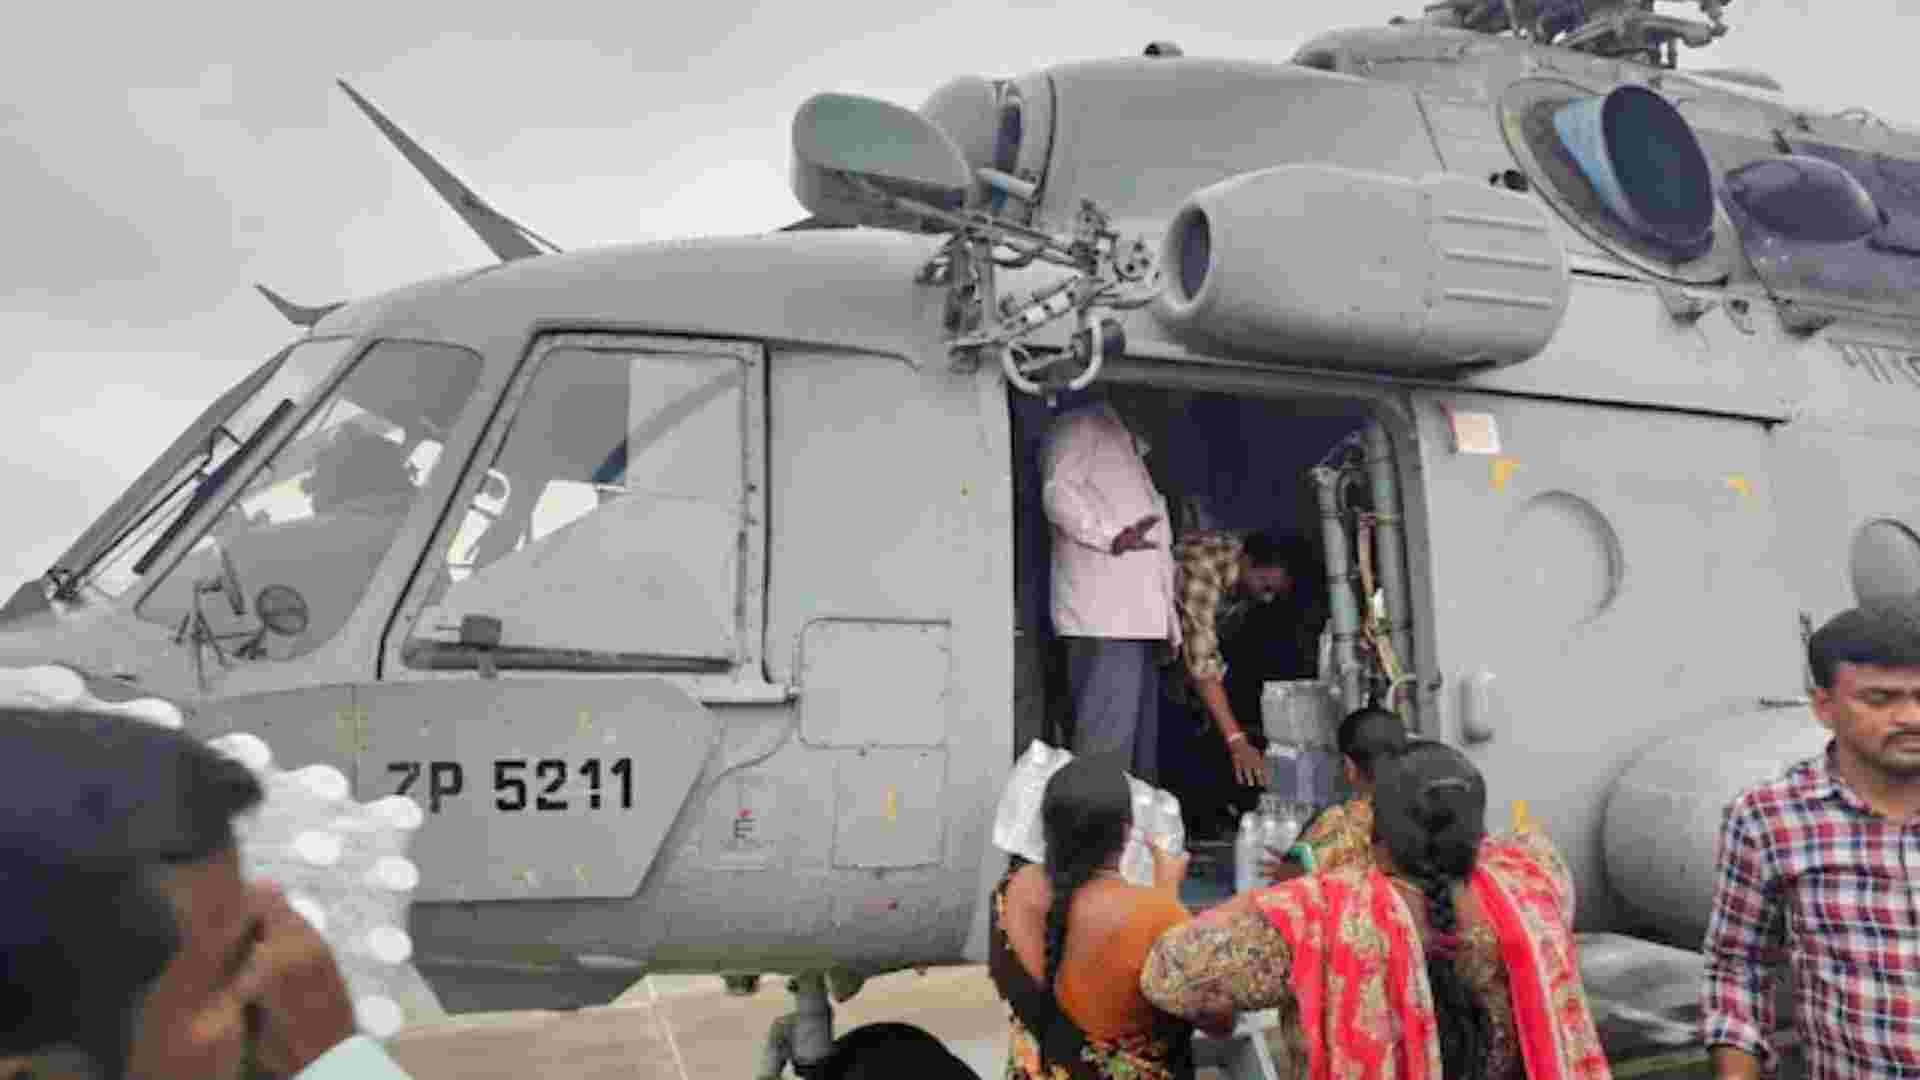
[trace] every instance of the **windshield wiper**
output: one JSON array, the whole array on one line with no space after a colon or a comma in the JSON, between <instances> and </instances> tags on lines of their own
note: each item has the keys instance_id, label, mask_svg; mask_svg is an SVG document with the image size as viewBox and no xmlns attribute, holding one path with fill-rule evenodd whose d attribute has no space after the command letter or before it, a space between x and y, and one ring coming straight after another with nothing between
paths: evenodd
<instances>
[{"instance_id":1,"label":"windshield wiper","mask_svg":"<svg viewBox=\"0 0 1920 1080\"><path fill-rule=\"evenodd\" d=\"M248 458L294 407L292 399L282 398L265 420L234 453L202 481L186 507L168 526L164 533L141 557L131 570L135 576L144 575L161 553L170 547L179 534L220 487L241 461Z\"/></svg>"},{"instance_id":2,"label":"windshield wiper","mask_svg":"<svg viewBox=\"0 0 1920 1080\"><path fill-rule=\"evenodd\" d=\"M224 423L208 433L207 443L194 461L188 464L180 478L133 521L104 544L100 545L97 552L86 564L71 572L56 566L48 570L45 577L55 584L54 599L71 600L77 595L81 582L87 579L99 562L128 539L139 534L155 516L159 514L187 484L198 480L204 484L209 478L200 474L201 470L217 453L219 441L223 436L237 445L244 444Z\"/></svg>"}]
</instances>

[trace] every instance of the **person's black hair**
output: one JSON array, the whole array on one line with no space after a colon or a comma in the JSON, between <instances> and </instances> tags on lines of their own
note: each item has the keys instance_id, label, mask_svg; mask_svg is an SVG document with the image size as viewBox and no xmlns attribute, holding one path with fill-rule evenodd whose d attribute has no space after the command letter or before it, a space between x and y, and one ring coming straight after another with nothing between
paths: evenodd
<instances>
[{"instance_id":1,"label":"person's black hair","mask_svg":"<svg viewBox=\"0 0 1920 1080\"><path fill-rule=\"evenodd\" d=\"M828 1057L815 1074L817 1080L887 1080L910 1076L918 1080L979 1080L978 1074L936 1037L919 1027L901 1022L877 1022L860 1026L836 1038Z\"/></svg>"},{"instance_id":2,"label":"person's black hair","mask_svg":"<svg viewBox=\"0 0 1920 1080\"><path fill-rule=\"evenodd\" d=\"M1920 667L1920 598L1878 601L1844 612L1830 620L1810 637L1807 645L1808 665L1816 686L1831 690L1838 664L1847 663L1889 667Z\"/></svg>"},{"instance_id":3,"label":"person's black hair","mask_svg":"<svg viewBox=\"0 0 1920 1080\"><path fill-rule=\"evenodd\" d=\"M1249 534L1242 540L1242 550L1252 564L1257 567L1285 566L1296 580L1305 581L1318 561L1318 556L1313 544L1304 534L1271 528Z\"/></svg>"},{"instance_id":4,"label":"person's black hair","mask_svg":"<svg viewBox=\"0 0 1920 1080\"><path fill-rule=\"evenodd\" d=\"M247 769L187 734L131 718L75 712L0 708L0 790L8 808L0 818L0 1054L38 1055L57 1047L78 1050L107 1078L123 1075L140 1002L183 943L178 914L162 888L168 869L204 861L234 847L233 818L261 801L262 787Z\"/></svg>"},{"instance_id":5,"label":"person's black hair","mask_svg":"<svg viewBox=\"0 0 1920 1080\"><path fill-rule=\"evenodd\" d=\"M1045 982L1048 990L1053 990L1064 955L1068 912L1075 892L1118 856L1126 844L1132 824L1131 791L1117 762L1101 757L1078 757L1058 770L1047 783L1042 804L1046 870L1052 893L1047 917Z\"/></svg>"},{"instance_id":6,"label":"person's black hair","mask_svg":"<svg viewBox=\"0 0 1920 1080\"><path fill-rule=\"evenodd\" d=\"M1375 800L1375 836L1384 842L1396 868L1419 884L1428 902L1427 972L1435 1003L1444 1076L1449 1080L1484 1076L1491 1040L1491 1020L1486 1006L1454 967L1453 956L1459 940L1451 890L1471 874L1485 833L1486 789L1483 777L1463 753L1436 741L1416 740L1405 751L1380 763Z\"/></svg>"},{"instance_id":7,"label":"person's black hair","mask_svg":"<svg viewBox=\"0 0 1920 1080\"><path fill-rule=\"evenodd\" d=\"M1342 755L1353 760L1356 767L1369 783L1374 782L1378 767L1383 761L1404 751L1409 746L1405 723L1398 714L1378 706L1368 706L1348 714L1339 725L1337 736L1338 749Z\"/></svg>"}]
</instances>

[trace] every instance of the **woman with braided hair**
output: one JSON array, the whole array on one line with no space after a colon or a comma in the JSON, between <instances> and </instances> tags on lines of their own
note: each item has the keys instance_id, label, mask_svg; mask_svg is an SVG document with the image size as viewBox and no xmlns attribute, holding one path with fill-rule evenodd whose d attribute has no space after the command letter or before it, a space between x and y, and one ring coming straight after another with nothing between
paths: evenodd
<instances>
[{"instance_id":1,"label":"woman with braided hair","mask_svg":"<svg viewBox=\"0 0 1920 1080\"><path fill-rule=\"evenodd\" d=\"M1176 896L1188 859L1154 849L1155 881L1151 887L1134 886L1120 877L1118 864L1133 828L1131 796L1121 762L1111 756L1074 759L1048 781L1041 810L1046 856L1044 866L1016 859L992 897L989 969L998 992L1012 1010L1009 1080L1191 1080L1190 1025L1155 1008L1140 994L1139 977L1149 949L1162 933L1190 918Z\"/></svg>"},{"instance_id":2,"label":"woman with braided hair","mask_svg":"<svg viewBox=\"0 0 1920 1080\"><path fill-rule=\"evenodd\" d=\"M1466 755L1437 742L1419 741L1377 765L1372 858L1245 894L1164 935L1151 953L1140 983L1148 1001L1212 1029L1241 1011L1276 1008L1295 1077L1391 1077L1397 1080L1599 1080L1610 1075L1579 977L1572 928L1574 904L1571 877L1546 835L1531 829L1488 837L1485 830L1486 787Z\"/></svg>"}]
</instances>

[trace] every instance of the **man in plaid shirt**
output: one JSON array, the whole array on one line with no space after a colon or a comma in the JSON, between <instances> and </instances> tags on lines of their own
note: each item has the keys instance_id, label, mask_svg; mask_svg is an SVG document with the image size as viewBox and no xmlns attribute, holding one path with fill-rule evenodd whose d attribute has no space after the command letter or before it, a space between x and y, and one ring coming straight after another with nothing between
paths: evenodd
<instances>
[{"instance_id":1,"label":"man in plaid shirt","mask_svg":"<svg viewBox=\"0 0 1920 1080\"><path fill-rule=\"evenodd\" d=\"M1800 1037L1812 1080L1846 1077L1920 1077L1920 600L1865 606L1839 615L1812 636L1808 648L1814 713L1833 734L1823 755L1796 764L1781 777L1745 791L1728 806L1720 840L1718 882L1705 943L1708 965L1703 995L1703 1032L1718 1077L1756 1077L1776 1070L1779 1059L1767 1036L1774 1030L1770 965L1784 952L1791 960Z\"/></svg>"}]
</instances>

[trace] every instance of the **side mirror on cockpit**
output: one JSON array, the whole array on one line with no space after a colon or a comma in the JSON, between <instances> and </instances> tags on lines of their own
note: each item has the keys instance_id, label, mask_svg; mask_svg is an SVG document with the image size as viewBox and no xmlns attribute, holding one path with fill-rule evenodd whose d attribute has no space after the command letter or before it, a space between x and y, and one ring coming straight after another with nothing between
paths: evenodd
<instances>
[{"instance_id":1,"label":"side mirror on cockpit","mask_svg":"<svg viewBox=\"0 0 1920 1080\"><path fill-rule=\"evenodd\" d=\"M909 109L863 96L827 92L807 99L794 118L791 187L798 201L815 217L835 223L916 232L944 232L948 226L911 203L951 213L963 210L976 181L972 171L951 138L926 118Z\"/></svg>"}]
</instances>

